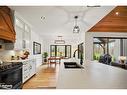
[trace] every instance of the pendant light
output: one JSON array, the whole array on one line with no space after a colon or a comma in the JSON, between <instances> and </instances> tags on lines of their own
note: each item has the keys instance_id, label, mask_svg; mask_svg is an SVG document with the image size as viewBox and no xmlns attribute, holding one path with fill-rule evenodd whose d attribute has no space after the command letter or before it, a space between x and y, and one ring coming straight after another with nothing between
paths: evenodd
<instances>
[{"instance_id":1,"label":"pendant light","mask_svg":"<svg viewBox=\"0 0 127 95\"><path fill-rule=\"evenodd\" d=\"M77 26L77 22L78 16L74 16L75 21L75 25L73 29L73 33L79 33L80 29L78 25Z\"/></svg>"},{"instance_id":2,"label":"pendant light","mask_svg":"<svg viewBox=\"0 0 127 95\"><path fill-rule=\"evenodd\" d=\"M63 36L58 36L58 39L54 41L56 42L53 43L58 44L65 44L65 40L62 39Z\"/></svg>"}]
</instances>

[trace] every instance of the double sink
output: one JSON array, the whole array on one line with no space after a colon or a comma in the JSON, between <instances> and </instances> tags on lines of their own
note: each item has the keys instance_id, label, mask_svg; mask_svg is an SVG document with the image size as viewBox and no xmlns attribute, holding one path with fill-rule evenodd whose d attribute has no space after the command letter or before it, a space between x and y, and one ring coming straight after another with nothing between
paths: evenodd
<instances>
[{"instance_id":1,"label":"double sink","mask_svg":"<svg viewBox=\"0 0 127 95\"><path fill-rule=\"evenodd\" d=\"M80 69L84 68L84 67L80 65L75 62L64 62L64 65L65 69L79 69L82 68Z\"/></svg>"}]
</instances>

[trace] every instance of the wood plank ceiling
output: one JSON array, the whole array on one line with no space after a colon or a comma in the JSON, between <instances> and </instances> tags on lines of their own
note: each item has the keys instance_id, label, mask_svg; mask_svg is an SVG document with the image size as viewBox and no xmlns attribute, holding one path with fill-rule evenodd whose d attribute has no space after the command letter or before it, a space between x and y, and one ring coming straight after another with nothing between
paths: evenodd
<instances>
[{"instance_id":1,"label":"wood plank ceiling","mask_svg":"<svg viewBox=\"0 0 127 95\"><path fill-rule=\"evenodd\" d=\"M95 25L90 29L89 28L88 32L127 32L127 6L118 6L116 7L107 15L102 19Z\"/></svg>"}]
</instances>

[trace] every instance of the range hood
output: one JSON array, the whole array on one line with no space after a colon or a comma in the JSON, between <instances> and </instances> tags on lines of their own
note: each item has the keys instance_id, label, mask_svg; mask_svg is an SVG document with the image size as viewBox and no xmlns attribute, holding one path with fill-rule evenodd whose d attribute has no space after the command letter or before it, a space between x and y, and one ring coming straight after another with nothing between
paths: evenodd
<instances>
[{"instance_id":1,"label":"range hood","mask_svg":"<svg viewBox=\"0 0 127 95\"><path fill-rule=\"evenodd\" d=\"M13 21L13 12L9 7L5 6L0 6L0 40L4 40L4 42L15 42L15 33Z\"/></svg>"}]
</instances>

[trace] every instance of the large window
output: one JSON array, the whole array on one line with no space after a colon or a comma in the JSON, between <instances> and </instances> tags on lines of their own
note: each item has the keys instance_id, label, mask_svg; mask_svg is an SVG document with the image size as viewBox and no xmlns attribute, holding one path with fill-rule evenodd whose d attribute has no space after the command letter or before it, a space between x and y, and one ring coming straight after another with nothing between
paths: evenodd
<instances>
[{"instance_id":1,"label":"large window","mask_svg":"<svg viewBox=\"0 0 127 95\"><path fill-rule=\"evenodd\" d=\"M71 45L50 45L50 56L53 57L66 57L70 58L71 56Z\"/></svg>"},{"instance_id":2,"label":"large window","mask_svg":"<svg viewBox=\"0 0 127 95\"><path fill-rule=\"evenodd\" d=\"M93 53L94 60L99 60L100 56L106 54L110 54L112 57L112 61L114 61L118 60L119 56L127 56L127 38L123 38L111 37L95 37L94 40L93 44L93 48L94 54Z\"/></svg>"}]
</instances>

